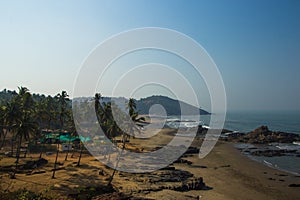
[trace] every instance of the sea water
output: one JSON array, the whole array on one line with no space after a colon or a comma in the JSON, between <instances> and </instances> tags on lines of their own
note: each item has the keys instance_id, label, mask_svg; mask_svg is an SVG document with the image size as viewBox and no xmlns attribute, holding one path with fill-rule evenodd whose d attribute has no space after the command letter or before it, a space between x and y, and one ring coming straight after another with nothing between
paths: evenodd
<instances>
[{"instance_id":1,"label":"sea water","mask_svg":"<svg viewBox=\"0 0 300 200\"><path fill-rule=\"evenodd\" d=\"M224 128L235 131L249 132L255 129L260 126L265 125L269 127L269 130L276 131L280 131L300 134L300 111L228 111L226 115L226 119L225 123ZM210 117L208 116L202 116L203 121L208 121Z\"/></svg>"},{"instance_id":2,"label":"sea water","mask_svg":"<svg viewBox=\"0 0 300 200\"><path fill-rule=\"evenodd\" d=\"M269 126L269 130L276 131L280 131L292 133L300 134L300 111L228 111L226 114L226 119L224 123L224 128L230 130L234 131L238 131L246 133L251 131L263 125ZM204 125L209 125L211 115L201 115L200 119L195 116L188 116L167 116L168 123L173 123L173 125L188 126L195 126L199 124ZM214 115L219 115L217 114L211 114ZM180 122L178 121L183 120Z\"/></svg>"},{"instance_id":3,"label":"sea water","mask_svg":"<svg viewBox=\"0 0 300 200\"><path fill-rule=\"evenodd\" d=\"M268 126L269 130L276 131L280 131L292 133L300 134L300 111L228 111L226 115L226 119L224 124L224 128L229 130L242 132L247 133L263 125ZM266 157L262 156L253 156L247 155L252 159L262 163L268 166L279 169L283 171L287 171L295 174L300 175L300 158L295 156ZM211 115L201 115L199 120L193 116L168 116L169 121L168 123L174 126L190 126L199 124L204 125L209 125ZM275 148L284 149L297 149L300 153L300 146L299 142L294 144L279 144L275 145ZM184 119L183 122L177 121L180 119Z\"/></svg>"}]
</instances>

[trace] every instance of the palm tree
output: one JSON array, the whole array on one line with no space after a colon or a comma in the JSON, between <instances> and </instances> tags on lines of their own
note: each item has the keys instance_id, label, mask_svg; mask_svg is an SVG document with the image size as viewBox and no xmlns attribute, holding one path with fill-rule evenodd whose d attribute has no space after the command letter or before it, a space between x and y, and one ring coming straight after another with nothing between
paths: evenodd
<instances>
[{"instance_id":1,"label":"palm tree","mask_svg":"<svg viewBox=\"0 0 300 200\"><path fill-rule=\"evenodd\" d=\"M100 103L101 98L101 94L100 93L96 93L94 98L95 102L95 107L96 115L98 119L98 121L100 121L100 117L103 110L102 111L102 107Z\"/></svg>"},{"instance_id":2,"label":"palm tree","mask_svg":"<svg viewBox=\"0 0 300 200\"><path fill-rule=\"evenodd\" d=\"M5 106L0 106L0 139L1 137L0 149L0 151L3 146L5 142L6 137L8 132L12 127L8 125L6 118L5 118L7 115L7 107Z\"/></svg>"},{"instance_id":3,"label":"palm tree","mask_svg":"<svg viewBox=\"0 0 300 200\"><path fill-rule=\"evenodd\" d=\"M115 137L118 133L122 132L123 134L122 133L122 138L123 144L122 149L118 156L117 160L116 165L112 174L110 177L110 178L108 182L107 186L111 185L111 183L113 179L117 168L120 160L121 156L122 155L125 148L125 141L127 141L127 138L125 138L127 134L126 134L120 130L120 129L117 125L117 124L114 120L112 121L111 121L109 125L108 130L107 129L110 138L111 138ZM109 158L110 160L110 156L109 154Z\"/></svg>"},{"instance_id":4,"label":"palm tree","mask_svg":"<svg viewBox=\"0 0 300 200\"><path fill-rule=\"evenodd\" d=\"M41 129L46 127L49 130L51 127L51 122L55 119L57 115L57 111L56 110L57 106L54 104L56 103L54 98L50 96L46 97L37 102L36 108L37 106L36 117L40 128L36 135L36 144L41 133ZM44 145L42 144L41 143L40 154L39 158L41 158L43 153Z\"/></svg>"},{"instance_id":5,"label":"palm tree","mask_svg":"<svg viewBox=\"0 0 300 200\"><path fill-rule=\"evenodd\" d=\"M5 106L2 106L3 116L3 124L6 128L5 129L0 147L0 149L2 148L5 142L6 136L8 132L10 132L12 133L11 144L11 155L13 155L13 151L14 135L14 130L20 122L22 114L21 111L19 103L15 100L17 99L13 99L9 102L7 102Z\"/></svg>"},{"instance_id":6,"label":"palm tree","mask_svg":"<svg viewBox=\"0 0 300 200\"><path fill-rule=\"evenodd\" d=\"M80 153L77 163L77 165L75 166L79 167L80 165L81 158L82 156L83 148L84 144L83 146L83 141L80 141Z\"/></svg>"},{"instance_id":7,"label":"palm tree","mask_svg":"<svg viewBox=\"0 0 300 200\"><path fill-rule=\"evenodd\" d=\"M67 111L67 101L69 100L68 97L69 96L66 91L62 91L61 93L56 95L56 97L58 100L60 107L59 116L61 128L62 129L64 128L64 124L65 118L66 117L68 112ZM55 178L56 167L57 165L57 160L59 152L59 144L57 144L57 149L56 156L54 164L53 175L52 173L52 178Z\"/></svg>"},{"instance_id":8,"label":"palm tree","mask_svg":"<svg viewBox=\"0 0 300 200\"><path fill-rule=\"evenodd\" d=\"M139 115L137 110L136 109L136 103L134 99L132 98L130 98L128 103L127 106L128 111L129 109L129 114L131 119L133 123L131 127L129 128L131 128L130 133L131 131L132 135L134 135L134 131L138 131L139 133L139 129L134 125L140 126L144 126L139 123L146 121L144 117L138 117L138 115Z\"/></svg>"},{"instance_id":9,"label":"palm tree","mask_svg":"<svg viewBox=\"0 0 300 200\"><path fill-rule=\"evenodd\" d=\"M14 103L16 104L14 108L18 107L18 115L14 120L16 121L17 125L17 126L14 131L16 132L15 136L18 142L17 146L16 159L16 165L14 173L12 177L13 178L15 177L16 169L17 171L20 155L20 151L23 138L27 141L29 139L30 135L36 131L38 126L37 125L34 119L34 102L31 95L29 91L26 87L19 87L19 92L15 99Z\"/></svg>"},{"instance_id":10,"label":"palm tree","mask_svg":"<svg viewBox=\"0 0 300 200\"><path fill-rule=\"evenodd\" d=\"M59 117L62 130L64 127L65 118L68 116L67 105L69 98L68 98L69 96L66 91L62 91L61 93L56 95L56 97L58 100L60 106Z\"/></svg>"},{"instance_id":11,"label":"palm tree","mask_svg":"<svg viewBox=\"0 0 300 200\"><path fill-rule=\"evenodd\" d=\"M47 129L50 129L51 127L51 123L56 117L58 112L55 110L57 109L55 103L56 103L54 99L50 96L48 96L45 101L46 105L46 109L45 112L47 113L45 113L47 117Z\"/></svg>"},{"instance_id":12,"label":"palm tree","mask_svg":"<svg viewBox=\"0 0 300 200\"><path fill-rule=\"evenodd\" d=\"M129 110L129 115L132 117L136 115L135 109L136 111L136 103L134 99L132 98L130 98L127 105L127 109Z\"/></svg>"},{"instance_id":13,"label":"palm tree","mask_svg":"<svg viewBox=\"0 0 300 200\"><path fill-rule=\"evenodd\" d=\"M18 139L18 143L16 157L16 169L19 162L20 154L20 150L22 142L22 139L25 139L27 142L31 134L35 133L38 127L37 123L29 118L25 118L27 119L24 119L16 130L16 136Z\"/></svg>"},{"instance_id":14,"label":"palm tree","mask_svg":"<svg viewBox=\"0 0 300 200\"><path fill-rule=\"evenodd\" d=\"M132 121L130 122L125 122L126 129L133 134L136 129L139 133L140 130L135 126L137 122L145 121L146 120L142 117L138 118L138 113L136 110L136 103L134 99L132 98L130 98L128 104L127 103L127 108L129 111L129 115ZM121 130L119 128L115 122L114 119L112 123L111 121L111 126L109 126L108 130L110 130L112 137L115 137L115 134L120 133L122 133L122 148L118 156L116 164L113 172L109 180L107 185L109 186L111 183L113 179L117 168L119 164L120 159L125 149L127 140L128 140L129 137L130 136ZM119 114L123 114L122 113L120 110Z\"/></svg>"},{"instance_id":15,"label":"palm tree","mask_svg":"<svg viewBox=\"0 0 300 200\"><path fill-rule=\"evenodd\" d=\"M111 103L109 102L107 103L103 103L103 107L101 108L102 110L100 113L100 125L102 125L104 129L105 132L107 128L108 123L113 120L112 111Z\"/></svg>"},{"instance_id":16,"label":"palm tree","mask_svg":"<svg viewBox=\"0 0 300 200\"><path fill-rule=\"evenodd\" d=\"M76 129L73 118L72 114L69 111L68 116L68 123L67 125L69 133L68 138L69 136L68 147L67 152L65 157L65 161L67 161L68 156L69 152L70 149L69 149L71 142L73 136L77 135L76 133Z\"/></svg>"},{"instance_id":17,"label":"palm tree","mask_svg":"<svg viewBox=\"0 0 300 200\"><path fill-rule=\"evenodd\" d=\"M56 155L55 159L53 172L52 177L53 180L55 177L56 168L57 162L59 151L59 144L57 144L57 148Z\"/></svg>"}]
</instances>

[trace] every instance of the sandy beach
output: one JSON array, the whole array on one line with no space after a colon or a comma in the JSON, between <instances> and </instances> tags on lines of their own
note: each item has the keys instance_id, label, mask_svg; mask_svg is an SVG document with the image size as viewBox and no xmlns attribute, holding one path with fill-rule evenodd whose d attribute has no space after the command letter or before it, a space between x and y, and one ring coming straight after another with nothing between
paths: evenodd
<instances>
[{"instance_id":1,"label":"sandy beach","mask_svg":"<svg viewBox=\"0 0 300 200\"><path fill-rule=\"evenodd\" d=\"M230 143L224 142L219 142L208 156L203 159L198 159L198 154L194 154L184 158L184 159L192 162L190 164L182 163L176 163L172 165L177 170L187 171L195 177L202 177L204 182L207 186L207 190L191 190L183 192L177 191L170 189L155 189L160 185L170 185L170 187L177 184L176 182L162 182L152 183L148 181L153 174L149 173L143 174L130 174L121 172L117 172L112 183L117 191L135 197L150 199L211 199L215 200L250 199L256 200L275 199L300 199L299 187L289 187L290 184L300 184L300 177L273 169L251 160L245 156ZM1 172L1 188L11 191L24 188L32 191L46 193L57 198L65 198L72 199L72 194L76 194L80 189L89 186L94 187L104 185L108 180L112 170L106 167L93 157L88 154L83 155L80 167L76 167L76 163L78 156L76 153L73 158L69 157L68 161L64 161L65 153L61 153L59 158L60 166L55 179L51 179L51 171L55 156L53 155L44 156L49 162L46 166L39 170L45 172L30 175L22 174L17 174L16 179L9 179L7 173ZM161 132L150 139L132 139L130 146L139 149L146 151L167 144L172 138L172 130L164 129ZM4 166L14 162L14 158L3 158L0 162L0 166ZM196 138L192 145L196 147L200 145L202 139ZM33 159L39 155L29 154L27 159Z\"/></svg>"},{"instance_id":2,"label":"sandy beach","mask_svg":"<svg viewBox=\"0 0 300 200\"><path fill-rule=\"evenodd\" d=\"M163 197L173 199L187 199L198 196L204 199L254 199L300 199L300 193L299 188L295 188L287 187L291 184L300 184L300 177L277 170L261 164L255 161L251 160L247 157L241 154L241 152L235 148L232 143L222 142L218 142L210 154L203 159L199 159L197 154L187 158L186 159L192 162L192 165L180 164L173 164L176 168L185 170L190 172L197 176L203 177L205 183L212 188L211 190L201 191L191 191L182 193L165 190L163 191L147 195L147 197L152 197L159 199ZM156 143L163 142L162 137L160 136L156 136L150 140L152 140ZM196 138L192 145L198 147L201 145L201 139ZM169 136L164 136L166 142L170 140Z\"/></svg>"}]
</instances>

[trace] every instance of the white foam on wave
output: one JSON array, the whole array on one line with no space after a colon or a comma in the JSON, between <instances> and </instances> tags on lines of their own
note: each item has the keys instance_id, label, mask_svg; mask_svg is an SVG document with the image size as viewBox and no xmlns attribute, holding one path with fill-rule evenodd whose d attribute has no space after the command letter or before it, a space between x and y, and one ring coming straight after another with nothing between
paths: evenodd
<instances>
[{"instance_id":1,"label":"white foam on wave","mask_svg":"<svg viewBox=\"0 0 300 200\"><path fill-rule=\"evenodd\" d=\"M293 142L294 145L300 145L300 142Z\"/></svg>"}]
</instances>

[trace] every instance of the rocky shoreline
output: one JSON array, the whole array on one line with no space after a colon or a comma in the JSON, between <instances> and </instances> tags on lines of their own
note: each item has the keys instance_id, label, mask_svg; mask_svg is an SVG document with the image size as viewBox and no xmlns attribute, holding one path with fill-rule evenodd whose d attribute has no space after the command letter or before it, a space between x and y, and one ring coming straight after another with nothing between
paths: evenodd
<instances>
[{"instance_id":1,"label":"rocky shoreline","mask_svg":"<svg viewBox=\"0 0 300 200\"><path fill-rule=\"evenodd\" d=\"M300 140L300 135L292 133L283 132L277 131L272 131L266 126L262 126L248 133L232 132L233 131L224 134L224 136L227 136L227 141L234 142L244 143L257 144L281 143L288 143L299 142Z\"/></svg>"},{"instance_id":2,"label":"rocky shoreline","mask_svg":"<svg viewBox=\"0 0 300 200\"><path fill-rule=\"evenodd\" d=\"M292 133L282 132L276 131L272 131L266 126L261 126L252 131L247 133L237 132L227 130L223 130L221 136L221 140L230 142L234 143L245 144L252 144L251 148L247 147L248 148L238 148L245 153L255 156L263 156L267 157L280 156L293 156L300 157L300 151L296 149L282 149L275 145L270 144L289 144L291 145L300 141L300 135Z\"/></svg>"}]
</instances>

